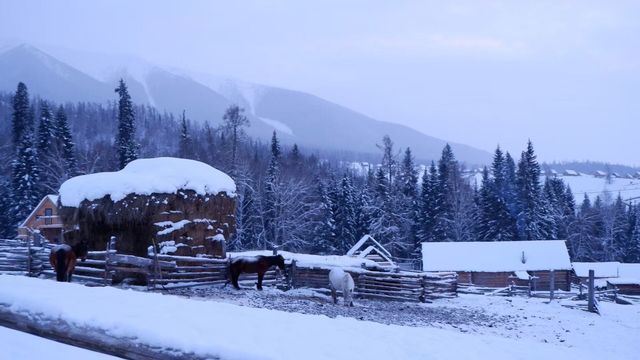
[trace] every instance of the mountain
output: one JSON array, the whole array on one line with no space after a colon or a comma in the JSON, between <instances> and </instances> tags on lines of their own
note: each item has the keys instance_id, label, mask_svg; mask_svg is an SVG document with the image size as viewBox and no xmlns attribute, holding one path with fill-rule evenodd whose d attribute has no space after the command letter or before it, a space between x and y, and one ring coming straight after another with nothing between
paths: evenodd
<instances>
[{"instance_id":1,"label":"mountain","mask_svg":"<svg viewBox=\"0 0 640 360\"><path fill-rule=\"evenodd\" d=\"M74 101L96 101L100 102L113 98L113 91L112 87L68 65L29 45L19 45L0 54L0 91L15 91L18 82L22 81L28 86L31 93L57 102Z\"/></svg>"},{"instance_id":2,"label":"mountain","mask_svg":"<svg viewBox=\"0 0 640 360\"><path fill-rule=\"evenodd\" d=\"M377 120L313 95L301 92L175 69L170 70L139 60L130 61L94 54L89 58L80 59L79 52L71 53L57 50L66 63L30 45L20 45L0 53L0 91L13 92L19 80L26 83L31 93L57 102L74 101L90 101L101 102L115 100L114 90L119 77L126 80L134 101L154 106L159 110L179 114L184 110L189 118L198 122L209 122L214 125L219 124L226 108L234 103L244 107L251 123L248 133L253 136L267 141L275 129L284 143L297 143L307 148L323 150L338 150L366 154L379 154L376 145L386 133L391 137L398 149L410 146L416 158L421 161L436 160L447 141L429 136L405 126ZM459 160L472 164L484 164L490 161L490 153L462 144L450 143Z\"/></svg>"}]
</instances>

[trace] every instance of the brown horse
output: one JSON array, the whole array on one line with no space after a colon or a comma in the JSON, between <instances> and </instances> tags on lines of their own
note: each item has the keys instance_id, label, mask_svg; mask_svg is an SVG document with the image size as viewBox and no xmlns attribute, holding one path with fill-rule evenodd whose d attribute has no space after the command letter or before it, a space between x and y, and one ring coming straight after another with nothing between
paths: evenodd
<instances>
[{"instance_id":1,"label":"brown horse","mask_svg":"<svg viewBox=\"0 0 640 360\"><path fill-rule=\"evenodd\" d=\"M56 280L60 282L71 282L71 278L77 262L78 257L84 262L86 259L88 251L88 247L86 241L83 240L72 246L65 244L55 246L51 251L49 258L50 262L56 273Z\"/></svg>"},{"instance_id":2,"label":"brown horse","mask_svg":"<svg viewBox=\"0 0 640 360\"><path fill-rule=\"evenodd\" d=\"M273 266L276 266L282 270L286 275L283 255L267 256L260 255L251 257L245 256L236 258L232 260L229 268L230 280L235 288L239 290L238 280L241 273L258 273L258 278L257 289L262 291L262 283L265 272Z\"/></svg>"}]
</instances>

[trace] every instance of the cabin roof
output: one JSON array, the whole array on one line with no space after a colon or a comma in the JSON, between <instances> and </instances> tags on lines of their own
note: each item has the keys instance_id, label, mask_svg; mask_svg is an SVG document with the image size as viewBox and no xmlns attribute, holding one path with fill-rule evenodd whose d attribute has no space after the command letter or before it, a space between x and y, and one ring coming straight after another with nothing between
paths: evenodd
<instances>
[{"instance_id":1,"label":"cabin roof","mask_svg":"<svg viewBox=\"0 0 640 360\"><path fill-rule=\"evenodd\" d=\"M617 277L619 276L618 269L621 263L617 262L573 262L572 266L575 272L578 277L589 277L589 270L594 270L594 276L598 278Z\"/></svg>"},{"instance_id":2,"label":"cabin roof","mask_svg":"<svg viewBox=\"0 0 640 360\"><path fill-rule=\"evenodd\" d=\"M571 265L567 248L564 240L539 240L535 241L506 241L484 242L446 242L422 243L423 271L454 271L487 272L532 271L555 270L571 270Z\"/></svg>"},{"instance_id":3,"label":"cabin roof","mask_svg":"<svg viewBox=\"0 0 640 360\"><path fill-rule=\"evenodd\" d=\"M50 194L45 196L44 196L38 204L32 211L24 220L20 225L19 227L25 227L29 221L44 204L47 200L51 201L55 207L57 207L58 197L57 195Z\"/></svg>"}]
</instances>

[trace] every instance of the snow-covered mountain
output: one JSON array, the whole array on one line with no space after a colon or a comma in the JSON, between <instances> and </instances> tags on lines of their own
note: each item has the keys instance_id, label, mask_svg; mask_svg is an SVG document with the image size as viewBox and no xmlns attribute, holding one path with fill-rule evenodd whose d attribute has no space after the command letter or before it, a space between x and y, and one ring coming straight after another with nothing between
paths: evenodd
<instances>
[{"instance_id":1,"label":"snow-covered mountain","mask_svg":"<svg viewBox=\"0 0 640 360\"><path fill-rule=\"evenodd\" d=\"M358 153L378 153L375 143L380 143L382 137L387 133L399 148L410 146L418 160L429 160L438 158L446 141L426 135L406 126L380 121L307 93L256 84L217 76L161 67L130 56L106 56L102 54L90 54L69 50L54 49L55 57L30 45L19 45L0 53L0 91L14 91L18 81L24 81L32 93L58 102L69 101L92 101L103 102L115 99L114 89L118 78L126 79L133 101L151 105L160 110L179 114L185 109L189 118L198 122L208 121L214 125L219 123L226 108L235 103L245 108L251 123L249 135L268 140L275 129L285 143L295 142L306 147L328 150L340 150ZM473 164L487 163L490 158L490 153L462 144L451 143L458 159Z\"/></svg>"}]
</instances>

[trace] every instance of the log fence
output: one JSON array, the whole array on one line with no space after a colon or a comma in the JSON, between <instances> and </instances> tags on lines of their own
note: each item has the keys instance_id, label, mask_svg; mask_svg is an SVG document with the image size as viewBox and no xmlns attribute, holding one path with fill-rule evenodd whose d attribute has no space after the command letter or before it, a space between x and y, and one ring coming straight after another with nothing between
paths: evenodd
<instances>
[{"instance_id":1,"label":"log fence","mask_svg":"<svg viewBox=\"0 0 640 360\"><path fill-rule=\"evenodd\" d=\"M139 257L115 252L115 239L111 239L105 251L89 251L86 261L77 263L73 278L89 285L109 286L131 277L147 284L150 289L161 287L180 287L227 283L230 258L221 259L215 258L179 256L152 253L149 257ZM357 268L345 268L353 277L355 284L355 295L364 298L406 301L425 302L437 299L455 297L457 292L457 275L453 273L429 273L413 271L384 272ZM54 245L45 243L40 246L33 246L29 242L13 240L0 240L0 273L8 273L21 275L55 277L55 273L49 264L48 256ZM299 264L294 260L287 264L286 276L277 269L268 270L263 279L263 285L287 288L310 288L324 290L329 290L329 268ZM257 282L257 274L241 274L239 281L241 285L250 286Z\"/></svg>"}]
</instances>

